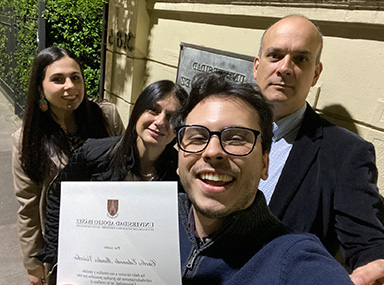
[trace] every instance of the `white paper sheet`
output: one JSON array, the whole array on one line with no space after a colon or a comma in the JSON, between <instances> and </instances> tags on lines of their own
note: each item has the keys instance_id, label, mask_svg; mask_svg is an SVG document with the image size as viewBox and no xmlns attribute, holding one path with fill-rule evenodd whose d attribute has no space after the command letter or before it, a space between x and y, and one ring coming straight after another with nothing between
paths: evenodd
<instances>
[{"instance_id":1,"label":"white paper sheet","mask_svg":"<svg viewBox=\"0 0 384 285\"><path fill-rule=\"evenodd\" d=\"M58 271L58 284L105 284L110 285L181 284L178 223L177 190L177 182L62 182L61 187L60 227L59 234Z\"/></svg>"}]
</instances>

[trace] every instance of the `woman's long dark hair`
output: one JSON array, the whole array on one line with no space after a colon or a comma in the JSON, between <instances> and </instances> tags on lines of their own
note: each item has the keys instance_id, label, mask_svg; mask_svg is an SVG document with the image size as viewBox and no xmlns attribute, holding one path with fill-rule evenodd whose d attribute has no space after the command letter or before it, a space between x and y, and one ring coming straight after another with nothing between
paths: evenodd
<instances>
[{"instance_id":1,"label":"woman's long dark hair","mask_svg":"<svg viewBox=\"0 0 384 285\"><path fill-rule=\"evenodd\" d=\"M132 111L126 131L116 144L112 149L109 156L110 158L110 166L114 171L118 171L121 178L129 172L127 168L132 148L133 149L135 162L134 173L137 174L140 172L140 166L137 147L137 139L136 124L141 115L147 110L153 108L158 101L163 99L169 95L175 96L178 100L181 106L183 106L188 96L187 92L180 86L169 80L161 80L153 83L146 87L139 96ZM176 140L174 140L169 144L174 144Z\"/></svg>"},{"instance_id":2,"label":"woman's long dark hair","mask_svg":"<svg viewBox=\"0 0 384 285\"><path fill-rule=\"evenodd\" d=\"M40 51L34 60L32 65L28 91L26 109L24 117L22 139L21 164L26 174L33 180L38 183L42 182L54 166L50 156L57 155L60 160L64 161L64 159L72 154L71 146L65 133L53 118L53 114L50 110L48 101L48 111L44 112L39 108L39 100L43 91L42 83L45 77L46 68L54 62L68 56L77 62L80 68L82 77L84 78L83 68L78 58L70 51L64 48L53 46ZM101 110L95 103L91 102L87 99L86 91L85 90L84 99L74 113L78 131L77 134L84 140L91 137L98 138L109 136L106 127L106 123Z\"/></svg>"}]
</instances>

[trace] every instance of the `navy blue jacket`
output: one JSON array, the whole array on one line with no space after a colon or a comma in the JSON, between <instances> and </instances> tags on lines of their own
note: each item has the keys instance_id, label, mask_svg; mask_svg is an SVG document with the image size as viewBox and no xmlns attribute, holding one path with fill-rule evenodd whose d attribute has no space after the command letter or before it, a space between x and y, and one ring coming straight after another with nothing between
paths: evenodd
<instances>
[{"instance_id":1,"label":"navy blue jacket","mask_svg":"<svg viewBox=\"0 0 384 285\"><path fill-rule=\"evenodd\" d=\"M192 284L203 285L228 284L232 285L257 284L280 284L289 285L325 284L329 285L352 284L348 274L342 266L331 256L314 235L293 233L285 226L268 210L263 193L258 191L254 202L248 209L234 213L227 218L223 228L212 236L210 240L201 245L188 224L188 216L191 205L186 194L179 194L179 221L182 281L184 285Z\"/></svg>"},{"instance_id":2,"label":"navy blue jacket","mask_svg":"<svg viewBox=\"0 0 384 285\"><path fill-rule=\"evenodd\" d=\"M354 268L380 258L384 258L384 229L379 217L384 213L383 204L376 185L378 172L375 163L375 151L373 145L352 132L334 125L317 115L308 104L303 122L284 167L269 205L272 212L285 224L295 230L315 234L333 256L337 253L340 245L347 265Z\"/></svg>"}]
</instances>

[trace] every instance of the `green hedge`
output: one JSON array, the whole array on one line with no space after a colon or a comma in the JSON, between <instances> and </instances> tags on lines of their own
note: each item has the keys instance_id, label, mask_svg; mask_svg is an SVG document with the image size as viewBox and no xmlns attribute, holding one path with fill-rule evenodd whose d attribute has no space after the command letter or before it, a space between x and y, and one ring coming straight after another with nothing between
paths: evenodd
<instances>
[{"instance_id":1,"label":"green hedge","mask_svg":"<svg viewBox=\"0 0 384 285\"><path fill-rule=\"evenodd\" d=\"M14 92L15 100L23 105L28 84L29 72L33 59L37 51L36 33L37 31L37 0L2 0L0 8L7 20L12 22L14 29L9 26L1 26L0 30L0 76L9 86ZM15 39L15 47L7 45L9 39L7 38L12 32L16 32Z\"/></svg>"},{"instance_id":2,"label":"green hedge","mask_svg":"<svg viewBox=\"0 0 384 285\"><path fill-rule=\"evenodd\" d=\"M16 64L14 77L19 85L16 89L18 95L17 99L21 102L26 98L26 92L28 88L30 69L34 58L38 51L37 42L37 12L38 14L37 4L38 0L14 0L14 10L18 16L15 21L17 30L16 45L15 55L17 66Z\"/></svg>"},{"instance_id":3,"label":"green hedge","mask_svg":"<svg viewBox=\"0 0 384 285\"><path fill-rule=\"evenodd\" d=\"M46 3L46 9L44 17L47 21L48 32L47 39L47 45L60 45L70 49L81 59L84 65L84 70L87 90L90 97L98 97L100 73L100 57L102 33L103 5L106 1L104 0L80 0L76 1L60 0L48 0Z\"/></svg>"}]
</instances>

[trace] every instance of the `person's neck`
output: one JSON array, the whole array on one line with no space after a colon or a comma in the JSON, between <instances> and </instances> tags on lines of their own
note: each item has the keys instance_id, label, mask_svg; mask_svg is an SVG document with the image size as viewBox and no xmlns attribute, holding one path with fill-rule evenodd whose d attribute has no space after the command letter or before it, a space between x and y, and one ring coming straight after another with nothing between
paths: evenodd
<instances>
[{"instance_id":1,"label":"person's neck","mask_svg":"<svg viewBox=\"0 0 384 285\"><path fill-rule=\"evenodd\" d=\"M299 110L303 105L293 107L289 106L285 106L284 104L273 104L273 122L276 122L283 118L288 116ZM305 105L305 102L304 103Z\"/></svg>"},{"instance_id":2,"label":"person's neck","mask_svg":"<svg viewBox=\"0 0 384 285\"><path fill-rule=\"evenodd\" d=\"M149 160L145 157L141 157L140 160L140 171L142 176L144 177L148 176L152 176L156 175L156 170L155 166L156 160Z\"/></svg>"},{"instance_id":3,"label":"person's neck","mask_svg":"<svg viewBox=\"0 0 384 285\"><path fill-rule=\"evenodd\" d=\"M156 162L164 150L164 148L162 148L162 149L157 146L153 146L146 144L145 145L139 137L137 140L137 147L140 160L140 166L141 174L149 174L154 172L155 170L155 166Z\"/></svg>"},{"instance_id":4,"label":"person's neck","mask_svg":"<svg viewBox=\"0 0 384 285\"><path fill-rule=\"evenodd\" d=\"M196 211L194 207L193 208L193 212L195 223L196 231L199 237L202 238L206 237L218 231L223 226L225 218L218 219L210 218L206 217L197 211Z\"/></svg>"},{"instance_id":5,"label":"person's neck","mask_svg":"<svg viewBox=\"0 0 384 285\"><path fill-rule=\"evenodd\" d=\"M65 130L66 132L74 134L77 130L77 125L73 111L69 112L60 110L52 110L54 120L61 126L61 128Z\"/></svg>"}]
</instances>

